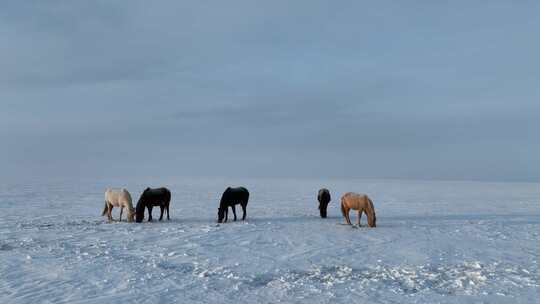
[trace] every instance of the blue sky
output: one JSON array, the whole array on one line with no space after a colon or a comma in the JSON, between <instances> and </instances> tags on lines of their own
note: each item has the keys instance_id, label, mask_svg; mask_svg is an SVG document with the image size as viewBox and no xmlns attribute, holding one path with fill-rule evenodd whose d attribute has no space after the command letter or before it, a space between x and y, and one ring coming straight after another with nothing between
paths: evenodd
<instances>
[{"instance_id":1,"label":"blue sky","mask_svg":"<svg viewBox=\"0 0 540 304\"><path fill-rule=\"evenodd\" d=\"M3 144L0 153L1 176L6 178L38 176L89 177L159 175L327 177L540 181L540 146L537 133L540 128L540 39L540 4L536 1L374 1L163 1L151 4L145 1L1 1L0 10L0 138Z\"/></svg>"}]
</instances>

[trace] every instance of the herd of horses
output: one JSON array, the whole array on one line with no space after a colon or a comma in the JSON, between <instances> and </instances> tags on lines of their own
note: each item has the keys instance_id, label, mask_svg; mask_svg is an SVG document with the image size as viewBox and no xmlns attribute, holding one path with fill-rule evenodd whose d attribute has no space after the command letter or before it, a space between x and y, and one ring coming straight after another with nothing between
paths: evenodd
<instances>
[{"instance_id":1,"label":"herd of horses","mask_svg":"<svg viewBox=\"0 0 540 304\"><path fill-rule=\"evenodd\" d=\"M127 189L112 189L110 188L105 191L105 205L101 216L107 215L109 221L113 221L112 214L113 207L120 207L120 222L122 218L123 209L125 208L127 212L127 221L141 223L144 219L145 209L148 209L148 221L152 221L152 211L153 207L159 206L161 211L159 220L161 221L166 210L167 220L169 220L169 209L171 198L171 192L166 188L146 188L141 195L134 209L131 196ZM341 198L341 211L347 225L351 225L351 221L349 215L351 209L358 212L357 222L359 227L362 214L366 214L369 227L376 227L376 214L372 200L365 194L347 192ZM245 220L247 215L247 206L249 198L249 191L243 187L228 187L222 194L218 209L217 222L222 223L227 222L228 218L228 209L231 207L235 222L237 219L236 210L235 206L240 205L243 212L242 220ZM322 218L327 218L327 207L331 200L330 190L324 188L319 190L317 198L319 203L318 209Z\"/></svg>"}]
</instances>

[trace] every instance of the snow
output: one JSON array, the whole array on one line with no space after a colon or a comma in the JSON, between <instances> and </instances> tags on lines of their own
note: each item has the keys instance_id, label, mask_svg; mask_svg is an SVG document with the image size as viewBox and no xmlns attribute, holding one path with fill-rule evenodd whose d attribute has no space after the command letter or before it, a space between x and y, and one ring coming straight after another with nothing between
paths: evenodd
<instances>
[{"instance_id":1,"label":"snow","mask_svg":"<svg viewBox=\"0 0 540 304\"><path fill-rule=\"evenodd\" d=\"M0 188L0 303L107 303L123 301L143 303L366 303L536 303L540 295L540 184L508 183L347 180L250 179L148 179L138 182L131 180L92 181L88 180L44 181L25 184L3 184ZM171 221L135 223L119 222L107 223L106 218L100 216L103 206L103 192L108 186L127 187L135 200L147 186L167 186L172 192ZM375 203L378 227L353 229L343 224L339 209L339 195L348 191L367 192ZM216 221L219 198L226 186L245 185L250 191L247 220L217 225ZM322 187L330 188L333 200L329 206L329 219L319 219L316 200L317 192ZM154 208L154 217L159 216L159 209ZM118 218L119 210L114 210L114 218Z\"/></svg>"}]
</instances>

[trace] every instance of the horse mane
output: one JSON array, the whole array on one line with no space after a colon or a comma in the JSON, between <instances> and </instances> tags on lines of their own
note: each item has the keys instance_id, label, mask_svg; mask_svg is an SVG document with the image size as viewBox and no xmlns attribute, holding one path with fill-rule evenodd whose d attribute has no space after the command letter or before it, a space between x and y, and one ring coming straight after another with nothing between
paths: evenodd
<instances>
[{"instance_id":1,"label":"horse mane","mask_svg":"<svg viewBox=\"0 0 540 304\"><path fill-rule=\"evenodd\" d=\"M124 188L120 189L125 193L128 199L128 204L130 205L129 207L133 208L132 198L128 190Z\"/></svg>"},{"instance_id":2,"label":"horse mane","mask_svg":"<svg viewBox=\"0 0 540 304\"><path fill-rule=\"evenodd\" d=\"M228 191L227 191L229 188L222 194L220 201L219 208L217 209L221 210L227 199L226 198L228 195Z\"/></svg>"},{"instance_id":3,"label":"horse mane","mask_svg":"<svg viewBox=\"0 0 540 304\"><path fill-rule=\"evenodd\" d=\"M150 188L147 188L141 195L136 205L135 209L136 215L143 213L146 206L146 203L144 198L146 191Z\"/></svg>"},{"instance_id":4,"label":"horse mane","mask_svg":"<svg viewBox=\"0 0 540 304\"><path fill-rule=\"evenodd\" d=\"M137 212L140 210L144 210L145 206L146 208L146 202L145 204L144 200L140 199L137 203L135 208Z\"/></svg>"},{"instance_id":5,"label":"horse mane","mask_svg":"<svg viewBox=\"0 0 540 304\"><path fill-rule=\"evenodd\" d=\"M374 206L372 200L368 197L367 196L368 202L368 207L373 216L373 227L376 227L376 214Z\"/></svg>"}]
</instances>

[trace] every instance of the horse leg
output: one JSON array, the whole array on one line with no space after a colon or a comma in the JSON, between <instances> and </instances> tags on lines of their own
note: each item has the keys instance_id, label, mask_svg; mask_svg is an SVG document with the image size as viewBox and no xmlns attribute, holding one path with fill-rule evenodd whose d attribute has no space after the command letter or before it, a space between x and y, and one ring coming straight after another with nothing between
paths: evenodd
<instances>
[{"instance_id":1,"label":"horse leg","mask_svg":"<svg viewBox=\"0 0 540 304\"><path fill-rule=\"evenodd\" d=\"M247 215L247 208L246 210L247 204L241 204L241 205L243 212L243 216L242 220L244 221Z\"/></svg>"},{"instance_id":2,"label":"horse leg","mask_svg":"<svg viewBox=\"0 0 540 304\"><path fill-rule=\"evenodd\" d=\"M164 205L160 205L161 214L160 215L159 221L161 221L163 217L165 207Z\"/></svg>"},{"instance_id":3,"label":"horse leg","mask_svg":"<svg viewBox=\"0 0 540 304\"><path fill-rule=\"evenodd\" d=\"M351 224L349 213L350 209L348 208L346 208L345 211L345 216L346 222L348 225L352 225L352 222Z\"/></svg>"},{"instance_id":4,"label":"horse leg","mask_svg":"<svg viewBox=\"0 0 540 304\"><path fill-rule=\"evenodd\" d=\"M125 208L123 206L119 207L121 208L120 213L119 221L121 222L123 210Z\"/></svg>"},{"instance_id":5,"label":"horse leg","mask_svg":"<svg viewBox=\"0 0 540 304\"><path fill-rule=\"evenodd\" d=\"M149 219L148 220L149 222L152 221L152 212L153 206L149 205L147 207L149 215Z\"/></svg>"},{"instance_id":6,"label":"horse leg","mask_svg":"<svg viewBox=\"0 0 540 304\"><path fill-rule=\"evenodd\" d=\"M108 203L105 199L104 206L104 208L102 212L102 216L105 216L107 214L108 208Z\"/></svg>"},{"instance_id":7,"label":"horse leg","mask_svg":"<svg viewBox=\"0 0 540 304\"><path fill-rule=\"evenodd\" d=\"M166 207L167 216L167 220L170 220L169 213L169 204L167 204Z\"/></svg>"},{"instance_id":8,"label":"horse leg","mask_svg":"<svg viewBox=\"0 0 540 304\"><path fill-rule=\"evenodd\" d=\"M232 209L234 217L234 221L238 220L237 219L235 208L235 204L234 206L233 204Z\"/></svg>"},{"instance_id":9,"label":"horse leg","mask_svg":"<svg viewBox=\"0 0 540 304\"><path fill-rule=\"evenodd\" d=\"M113 221L112 212L113 206L112 204L108 204L108 218L109 222Z\"/></svg>"},{"instance_id":10,"label":"horse leg","mask_svg":"<svg viewBox=\"0 0 540 304\"><path fill-rule=\"evenodd\" d=\"M327 216L327 204L321 203L323 204L319 204L320 214L321 218L326 218Z\"/></svg>"},{"instance_id":11,"label":"horse leg","mask_svg":"<svg viewBox=\"0 0 540 304\"><path fill-rule=\"evenodd\" d=\"M360 209L358 212L358 227L362 226L361 225L361 218L363 210L364 209Z\"/></svg>"},{"instance_id":12,"label":"horse leg","mask_svg":"<svg viewBox=\"0 0 540 304\"><path fill-rule=\"evenodd\" d=\"M341 208L342 216L344 217L346 224L351 225L351 223L349 217L349 212L350 208L347 207L343 198L342 197L341 204Z\"/></svg>"},{"instance_id":13,"label":"horse leg","mask_svg":"<svg viewBox=\"0 0 540 304\"><path fill-rule=\"evenodd\" d=\"M226 207L225 212L225 216L224 223L226 223L228 219L228 207Z\"/></svg>"}]
</instances>

